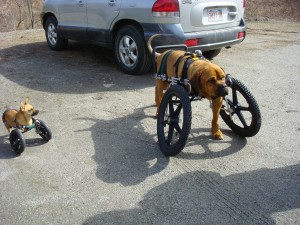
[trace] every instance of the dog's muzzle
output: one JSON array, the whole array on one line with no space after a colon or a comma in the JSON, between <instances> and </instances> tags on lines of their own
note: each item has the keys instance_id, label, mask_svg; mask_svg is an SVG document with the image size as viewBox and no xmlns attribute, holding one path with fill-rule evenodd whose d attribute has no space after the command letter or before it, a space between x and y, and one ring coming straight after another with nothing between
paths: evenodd
<instances>
[{"instance_id":1,"label":"dog's muzzle","mask_svg":"<svg viewBox=\"0 0 300 225\"><path fill-rule=\"evenodd\" d=\"M218 88L218 96L225 97L227 94L228 96L228 88L226 84L222 84L224 85L220 85Z\"/></svg>"},{"instance_id":2,"label":"dog's muzzle","mask_svg":"<svg viewBox=\"0 0 300 225\"><path fill-rule=\"evenodd\" d=\"M231 87L233 83L232 79L230 75L231 74L226 74L225 81L225 83L219 86L218 89L218 96L224 97L229 94L228 89L228 87Z\"/></svg>"},{"instance_id":3,"label":"dog's muzzle","mask_svg":"<svg viewBox=\"0 0 300 225\"><path fill-rule=\"evenodd\" d=\"M38 115L39 111L40 110L35 110L32 115L33 116L34 116Z\"/></svg>"}]
</instances>

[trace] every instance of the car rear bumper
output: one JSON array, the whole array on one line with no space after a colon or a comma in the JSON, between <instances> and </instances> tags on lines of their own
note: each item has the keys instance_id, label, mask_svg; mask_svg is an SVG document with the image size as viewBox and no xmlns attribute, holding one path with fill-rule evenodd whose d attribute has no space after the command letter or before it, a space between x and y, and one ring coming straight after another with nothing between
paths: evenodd
<instances>
[{"instance_id":1,"label":"car rear bumper","mask_svg":"<svg viewBox=\"0 0 300 225\"><path fill-rule=\"evenodd\" d=\"M192 51L199 49L203 51L207 51L211 50L218 49L240 43L245 39L243 38L238 39L238 32L246 32L246 26L243 20L240 24L241 25L234 27L215 30L203 31L198 32L184 33L182 29L180 24L142 24L146 41L154 34L158 34L161 33L162 35L155 38L152 44L153 47L157 46L172 45L185 44L185 41L191 39L197 39L198 45L196 46L188 47L188 51L194 52Z\"/></svg>"}]
</instances>

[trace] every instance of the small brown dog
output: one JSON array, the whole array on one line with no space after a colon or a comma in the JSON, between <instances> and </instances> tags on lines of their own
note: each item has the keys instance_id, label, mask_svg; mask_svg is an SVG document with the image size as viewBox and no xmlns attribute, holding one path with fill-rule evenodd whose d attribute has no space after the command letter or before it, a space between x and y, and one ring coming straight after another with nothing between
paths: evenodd
<instances>
[{"instance_id":1,"label":"small brown dog","mask_svg":"<svg viewBox=\"0 0 300 225\"><path fill-rule=\"evenodd\" d=\"M32 116L33 116L37 115L39 111L35 109L32 105L29 104L29 98L27 97L25 101L25 103L21 102L19 111L18 111L14 109L7 109L3 114L2 119L9 133L11 132L11 128L13 128L19 126L27 126L32 125Z\"/></svg>"},{"instance_id":2,"label":"small brown dog","mask_svg":"<svg viewBox=\"0 0 300 225\"><path fill-rule=\"evenodd\" d=\"M187 67L187 78L190 82L191 88L194 93L206 98L212 102L212 109L213 113L212 126L211 131L215 139L219 140L223 139L223 135L219 128L218 120L220 112L222 105L223 97L228 94L228 90L225 81L225 73L223 69L207 60L195 60ZM189 56L185 56L186 51L177 50L171 51L173 52L166 51L160 54L155 52L156 59L157 71L159 71L163 60L166 60L165 74L168 78L177 76L182 77L185 62ZM155 96L155 100L157 107L157 113L165 90L169 87L169 83L160 79L156 79ZM151 46L152 39L160 34L156 34L149 38L147 45L150 53L154 52ZM167 59L163 59L166 54L169 54Z\"/></svg>"}]
</instances>

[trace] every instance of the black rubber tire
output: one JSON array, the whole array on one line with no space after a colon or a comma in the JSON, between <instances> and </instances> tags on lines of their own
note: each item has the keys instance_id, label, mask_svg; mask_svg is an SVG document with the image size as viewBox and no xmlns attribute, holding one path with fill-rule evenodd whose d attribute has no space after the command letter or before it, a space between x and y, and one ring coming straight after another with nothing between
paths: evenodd
<instances>
[{"instance_id":1,"label":"black rubber tire","mask_svg":"<svg viewBox=\"0 0 300 225\"><path fill-rule=\"evenodd\" d=\"M151 56L147 48L144 38L142 30L137 27L138 26L128 25L121 28L118 32L115 38L114 45L114 50L116 58L120 68L124 73L134 75L138 75L147 73L151 69L152 63Z\"/></svg>"},{"instance_id":2,"label":"black rubber tire","mask_svg":"<svg viewBox=\"0 0 300 225\"><path fill-rule=\"evenodd\" d=\"M259 132L261 125L261 115L259 107L254 97L253 96L243 83L236 79L232 78L233 83L229 91L228 102L231 109L232 121L229 113L225 110L221 110L220 114L225 123L231 128L233 132L241 136L246 137L251 137L255 135ZM225 108L226 101L224 101L223 109Z\"/></svg>"},{"instance_id":3,"label":"black rubber tire","mask_svg":"<svg viewBox=\"0 0 300 225\"><path fill-rule=\"evenodd\" d=\"M44 141L48 142L52 137L52 133L49 127L41 120L37 120L35 123L36 132L42 137Z\"/></svg>"},{"instance_id":4,"label":"black rubber tire","mask_svg":"<svg viewBox=\"0 0 300 225\"><path fill-rule=\"evenodd\" d=\"M205 51L202 53L204 57L208 59L212 59L218 55L221 51L221 49L214 49L216 50Z\"/></svg>"},{"instance_id":5,"label":"black rubber tire","mask_svg":"<svg viewBox=\"0 0 300 225\"><path fill-rule=\"evenodd\" d=\"M178 154L182 151L186 144L187 139L189 135L191 128L192 113L191 104L188 93L182 86L178 85L172 85L166 92L163 97L159 110L157 120L157 132L159 145L161 150L164 155L169 156L174 156ZM180 113L183 111L182 122L181 124L180 117Z\"/></svg>"},{"instance_id":6,"label":"black rubber tire","mask_svg":"<svg viewBox=\"0 0 300 225\"><path fill-rule=\"evenodd\" d=\"M51 16L47 18L45 24L45 33L48 46L53 50L58 51L60 51L66 48L68 44L68 40L67 39L63 39L60 35L57 28L57 23L58 25L56 18L52 16Z\"/></svg>"},{"instance_id":7,"label":"black rubber tire","mask_svg":"<svg viewBox=\"0 0 300 225\"><path fill-rule=\"evenodd\" d=\"M13 129L9 136L10 144L12 148L17 154L21 154L25 149L26 142L25 141L24 135L22 133L19 129Z\"/></svg>"}]
</instances>

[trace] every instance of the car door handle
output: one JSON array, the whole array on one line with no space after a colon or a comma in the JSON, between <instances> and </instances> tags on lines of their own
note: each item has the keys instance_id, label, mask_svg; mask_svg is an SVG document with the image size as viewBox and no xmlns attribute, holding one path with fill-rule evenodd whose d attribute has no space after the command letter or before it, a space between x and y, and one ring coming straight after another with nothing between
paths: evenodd
<instances>
[{"instance_id":1,"label":"car door handle","mask_svg":"<svg viewBox=\"0 0 300 225\"><path fill-rule=\"evenodd\" d=\"M78 2L78 6L81 7L85 6L84 5L84 4L83 0L79 0Z\"/></svg>"},{"instance_id":2,"label":"car door handle","mask_svg":"<svg viewBox=\"0 0 300 225\"><path fill-rule=\"evenodd\" d=\"M238 14L238 12L228 12L228 15L233 16L239 15Z\"/></svg>"}]
</instances>

